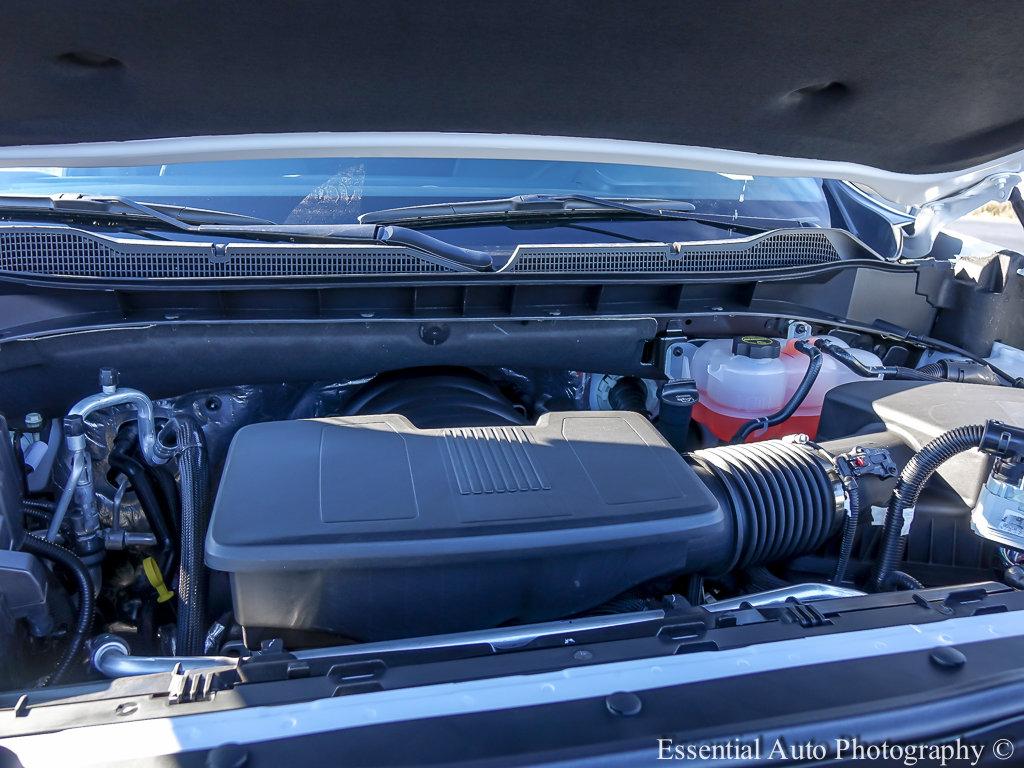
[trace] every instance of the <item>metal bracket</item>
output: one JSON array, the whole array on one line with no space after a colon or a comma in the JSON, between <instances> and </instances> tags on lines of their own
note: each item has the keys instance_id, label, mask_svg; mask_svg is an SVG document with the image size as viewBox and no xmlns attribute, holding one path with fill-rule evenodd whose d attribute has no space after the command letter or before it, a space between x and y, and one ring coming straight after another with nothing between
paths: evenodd
<instances>
[{"instance_id":1,"label":"metal bracket","mask_svg":"<svg viewBox=\"0 0 1024 768\"><path fill-rule=\"evenodd\" d=\"M685 338L667 338L662 340L662 351L663 369L666 376L670 381L690 378L690 357L696 347Z\"/></svg>"},{"instance_id":2,"label":"metal bracket","mask_svg":"<svg viewBox=\"0 0 1024 768\"><path fill-rule=\"evenodd\" d=\"M1012 191L1023 180L1019 173L1003 173L993 175L966 189L953 195L921 205L913 212L915 217L912 234L906 234L903 239L902 256L906 258L923 258L930 252L939 233L949 225L972 211L989 202L1007 202Z\"/></svg>"},{"instance_id":3,"label":"metal bracket","mask_svg":"<svg viewBox=\"0 0 1024 768\"><path fill-rule=\"evenodd\" d=\"M813 330L808 322L797 320L792 320L787 323L787 340L798 339L809 339Z\"/></svg>"}]
</instances>

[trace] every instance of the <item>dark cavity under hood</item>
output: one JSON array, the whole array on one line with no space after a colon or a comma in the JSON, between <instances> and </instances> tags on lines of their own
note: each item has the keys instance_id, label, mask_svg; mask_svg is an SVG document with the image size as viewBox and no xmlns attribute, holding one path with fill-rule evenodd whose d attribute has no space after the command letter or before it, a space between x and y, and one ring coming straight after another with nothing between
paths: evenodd
<instances>
[{"instance_id":1,"label":"dark cavity under hood","mask_svg":"<svg viewBox=\"0 0 1024 768\"><path fill-rule=\"evenodd\" d=\"M956 170L994 160L1024 148L1024 93L1015 74L1024 24L1024 3L902 2L644 2L410 3L405 0L318 0L288 5L270 2L85 4L63 0L6 2L0 12L0 98L0 147L251 133L402 131L495 133L624 139L858 163L893 171L920 173Z\"/></svg>"}]
</instances>

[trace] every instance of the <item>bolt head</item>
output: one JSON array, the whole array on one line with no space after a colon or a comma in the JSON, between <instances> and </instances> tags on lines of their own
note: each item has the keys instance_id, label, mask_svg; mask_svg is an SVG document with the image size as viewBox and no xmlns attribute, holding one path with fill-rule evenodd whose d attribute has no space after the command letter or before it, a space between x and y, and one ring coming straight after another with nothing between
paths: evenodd
<instances>
[{"instance_id":1,"label":"bolt head","mask_svg":"<svg viewBox=\"0 0 1024 768\"><path fill-rule=\"evenodd\" d=\"M101 388L105 391L116 388L118 386L119 374L116 368L109 367L100 368L99 377L99 383Z\"/></svg>"},{"instance_id":2,"label":"bolt head","mask_svg":"<svg viewBox=\"0 0 1024 768\"><path fill-rule=\"evenodd\" d=\"M84 434L84 421L82 416L78 415L67 415L63 421L63 431L65 436L70 437L80 436Z\"/></svg>"}]
</instances>

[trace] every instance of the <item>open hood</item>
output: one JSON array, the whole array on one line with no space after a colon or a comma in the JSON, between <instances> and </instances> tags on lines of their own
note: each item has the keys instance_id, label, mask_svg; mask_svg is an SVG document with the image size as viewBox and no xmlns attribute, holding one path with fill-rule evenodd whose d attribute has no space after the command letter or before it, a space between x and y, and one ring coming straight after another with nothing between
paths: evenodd
<instances>
[{"instance_id":1,"label":"open hood","mask_svg":"<svg viewBox=\"0 0 1024 768\"><path fill-rule=\"evenodd\" d=\"M84 165L361 151L365 153L580 158L792 175L832 176L869 183L889 198L914 204L954 194L999 172L1019 172L1024 154L1024 92L1014 74L1024 22L1024 5L947 2L829 2L798 0L780 3L578 2L493 4L459 0L438 4L400 0L152 4L122 1L97 5L59 0L47 3L16 1L0 8L0 91L0 165Z\"/></svg>"}]
</instances>

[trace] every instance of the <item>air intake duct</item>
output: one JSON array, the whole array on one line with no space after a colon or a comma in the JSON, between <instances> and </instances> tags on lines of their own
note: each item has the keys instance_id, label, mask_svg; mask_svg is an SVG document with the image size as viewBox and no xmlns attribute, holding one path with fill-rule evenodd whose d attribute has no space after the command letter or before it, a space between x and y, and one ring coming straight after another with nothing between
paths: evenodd
<instances>
[{"instance_id":1,"label":"air intake duct","mask_svg":"<svg viewBox=\"0 0 1024 768\"><path fill-rule=\"evenodd\" d=\"M844 487L828 453L812 445L786 440L770 440L757 443L711 448L687 454L686 458L699 477L717 498L733 528L732 561L720 566L719 573L779 561L816 550L839 530L845 507Z\"/></svg>"}]
</instances>

